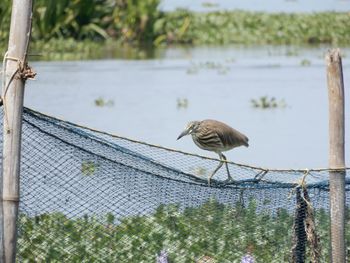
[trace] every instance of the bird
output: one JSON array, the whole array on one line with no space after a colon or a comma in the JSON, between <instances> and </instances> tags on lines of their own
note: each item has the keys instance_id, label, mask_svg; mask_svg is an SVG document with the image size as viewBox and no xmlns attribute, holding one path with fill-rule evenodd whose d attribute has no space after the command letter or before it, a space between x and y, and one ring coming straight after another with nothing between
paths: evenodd
<instances>
[{"instance_id":1,"label":"bird","mask_svg":"<svg viewBox=\"0 0 350 263\"><path fill-rule=\"evenodd\" d=\"M247 136L237 130L222 122L215 120L209 119L199 121L193 121L189 122L184 130L180 134L177 139L178 140L187 135L191 135L194 142L198 147L205 150L214 152L218 154L220 159L220 162L218 166L212 173L208 178L208 185L210 186L211 179L215 174L222 166L225 163L228 178L226 181L230 182L234 181L230 174L227 162L227 157L222 153L237 147L244 146L248 147L249 146L248 142L249 140Z\"/></svg>"}]
</instances>

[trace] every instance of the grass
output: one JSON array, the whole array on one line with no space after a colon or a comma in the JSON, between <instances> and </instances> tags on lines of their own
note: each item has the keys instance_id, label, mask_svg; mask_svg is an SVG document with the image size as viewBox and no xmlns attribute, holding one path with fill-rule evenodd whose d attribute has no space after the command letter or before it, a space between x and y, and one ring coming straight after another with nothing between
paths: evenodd
<instances>
[{"instance_id":1,"label":"grass","mask_svg":"<svg viewBox=\"0 0 350 263\"><path fill-rule=\"evenodd\" d=\"M240 262L241 257L247 252L247 247L252 252L257 262L288 262L290 257L292 233L293 216L281 207L276 215L272 215L266 212L257 212L256 202L252 199L246 207L239 205L235 207L227 206L211 200L198 207L187 208L183 210L176 205L160 206L153 215L142 215L125 218L118 222L112 214L107 214L101 218L86 216L78 218L70 218L61 213L44 214L34 217L20 216L19 221L20 230L18 244L18 258L23 262L59 262L63 259L68 262L135 262L156 262L156 255L165 250L169 256L170 262L193 262L197 259L205 257L213 258L217 262ZM327 262L329 257L329 216L324 210L317 210L316 215L316 226L321 239L322 253L321 262ZM346 235L348 241L350 237L349 230Z\"/></svg>"}]
</instances>

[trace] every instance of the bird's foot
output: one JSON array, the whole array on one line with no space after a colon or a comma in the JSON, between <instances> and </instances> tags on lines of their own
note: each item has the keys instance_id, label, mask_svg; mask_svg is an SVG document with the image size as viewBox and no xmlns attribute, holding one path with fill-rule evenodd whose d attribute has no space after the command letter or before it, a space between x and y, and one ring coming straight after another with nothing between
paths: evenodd
<instances>
[{"instance_id":1,"label":"bird's foot","mask_svg":"<svg viewBox=\"0 0 350 263\"><path fill-rule=\"evenodd\" d=\"M210 188L211 184L211 178L208 178L208 185Z\"/></svg>"},{"instance_id":2,"label":"bird's foot","mask_svg":"<svg viewBox=\"0 0 350 263\"><path fill-rule=\"evenodd\" d=\"M230 175L224 182L223 180L224 184L226 184L236 183L236 182Z\"/></svg>"}]
</instances>

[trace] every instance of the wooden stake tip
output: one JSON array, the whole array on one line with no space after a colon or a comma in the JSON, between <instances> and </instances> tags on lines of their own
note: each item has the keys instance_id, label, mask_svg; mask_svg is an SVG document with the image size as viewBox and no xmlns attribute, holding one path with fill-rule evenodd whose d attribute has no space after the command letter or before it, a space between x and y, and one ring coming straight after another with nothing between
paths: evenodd
<instances>
[{"instance_id":1,"label":"wooden stake tip","mask_svg":"<svg viewBox=\"0 0 350 263\"><path fill-rule=\"evenodd\" d=\"M327 51L326 57L326 61L327 65L330 65L332 63L337 63L341 61L341 52L339 48L333 48L335 49L331 49Z\"/></svg>"}]
</instances>

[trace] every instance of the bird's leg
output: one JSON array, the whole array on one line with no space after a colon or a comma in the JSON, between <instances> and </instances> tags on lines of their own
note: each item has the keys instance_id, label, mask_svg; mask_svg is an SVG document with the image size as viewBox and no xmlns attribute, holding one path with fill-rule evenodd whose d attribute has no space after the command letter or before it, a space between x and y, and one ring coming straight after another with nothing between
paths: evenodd
<instances>
[{"instance_id":1,"label":"bird's leg","mask_svg":"<svg viewBox=\"0 0 350 263\"><path fill-rule=\"evenodd\" d=\"M226 181L226 182L230 182L234 181L230 174L227 162L227 160L226 156L221 153L220 159L223 159L224 160L227 172L228 178Z\"/></svg>"},{"instance_id":2,"label":"bird's leg","mask_svg":"<svg viewBox=\"0 0 350 263\"><path fill-rule=\"evenodd\" d=\"M210 187L210 183L211 179L220 168L222 167L223 163L220 157L220 162L218 166L208 178L208 184Z\"/></svg>"}]
</instances>

